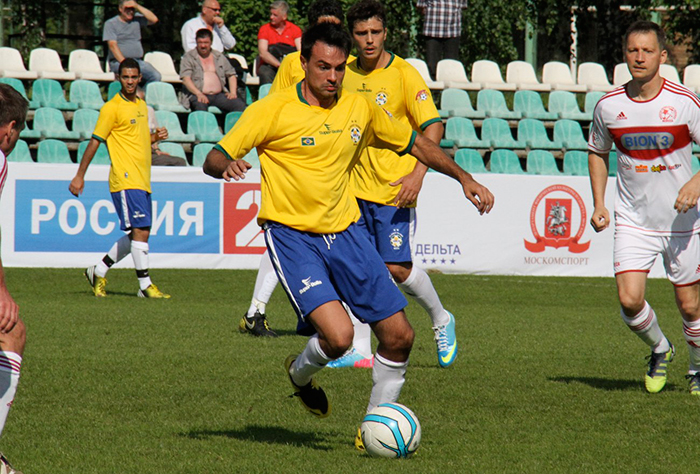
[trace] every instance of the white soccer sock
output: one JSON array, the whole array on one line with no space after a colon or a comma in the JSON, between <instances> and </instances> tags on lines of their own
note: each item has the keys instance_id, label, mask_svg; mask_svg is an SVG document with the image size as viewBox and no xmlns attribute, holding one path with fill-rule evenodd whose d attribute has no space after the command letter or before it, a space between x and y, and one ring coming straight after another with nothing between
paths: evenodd
<instances>
[{"instance_id":1,"label":"white soccer sock","mask_svg":"<svg viewBox=\"0 0 700 474\"><path fill-rule=\"evenodd\" d=\"M17 353L6 351L0 351L0 434L2 433L9 411L15 396L20 376L20 369L22 361L22 357Z\"/></svg>"},{"instance_id":2,"label":"white soccer sock","mask_svg":"<svg viewBox=\"0 0 700 474\"><path fill-rule=\"evenodd\" d=\"M279 281L273 266L267 250L262 256L255 284L253 297L249 309L247 313L247 317L251 317L255 314L256 310L265 315L265 308Z\"/></svg>"},{"instance_id":3,"label":"white soccer sock","mask_svg":"<svg viewBox=\"0 0 700 474\"><path fill-rule=\"evenodd\" d=\"M620 315L627 326L643 341L652 348L652 352L660 353L667 352L670 348L670 344L660 328L654 311L646 300L643 309L636 315L632 317L627 317L622 310Z\"/></svg>"},{"instance_id":4,"label":"white soccer sock","mask_svg":"<svg viewBox=\"0 0 700 474\"><path fill-rule=\"evenodd\" d=\"M683 321L684 336L688 345L690 362L689 367L689 373L695 373L700 371L700 320L692 321L687 321Z\"/></svg>"},{"instance_id":5,"label":"white soccer sock","mask_svg":"<svg viewBox=\"0 0 700 474\"><path fill-rule=\"evenodd\" d=\"M373 378L373 385L367 410L369 412L378 405L382 403L397 401L405 381L405 375L408 364L408 361L402 362L391 361L376 353L375 355L372 378Z\"/></svg>"},{"instance_id":6,"label":"white soccer sock","mask_svg":"<svg viewBox=\"0 0 700 474\"><path fill-rule=\"evenodd\" d=\"M147 242L133 241L131 243L131 252L134 263L139 284L141 290L147 289L152 283L149 274L149 260L148 255L149 245Z\"/></svg>"},{"instance_id":7,"label":"white soccer sock","mask_svg":"<svg viewBox=\"0 0 700 474\"><path fill-rule=\"evenodd\" d=\"M438 326L445 325L449 322L449 315L445 310L433 285L427 273L416 266L413 266L408 278L402 283L397 284L405 293L414 298L416 302L424 308L431 318L434 327Z\"/></svg>"},{"instance_id":8,"label":"white soccer sock","mask_svg":"<svg viewBox=\"0 0 700 474\"><path fill-rule=\"evenodd\" d=\"M354 349L365 358L368 358L372 356L371 341L371 327L367 324L363 323L356 318L348 306L344 302L343 305L347 312L353 324L354 333L353 344Z\"/></svg>"},{"instance_id":9,"label":"white soccer sock","mask_svg":"<svg viewBox=\"0 0 700 474\"><path fill-rule=\"evenodd\" d=\"M102 260L99 261L95 269L95 275L104 278L107 272L111 267L111 266L120 261L131 252L131 241L128 235L124 235L114 243L112 247Z\"/></svg>"},{"instance_id":10,"label":"white soccer sock","mask_svg":"<svg viewBox=\"0 0 700 474\"><path fill-rule=\"evenodd\" d=\"M309 383L314 374L320 371L331 359L327 357L321 348L319 342L318 334L314 334L309 340L305 348L295 361L290 368L290 373L294 383L301 387Z\"/></svg>"}]
</instances>

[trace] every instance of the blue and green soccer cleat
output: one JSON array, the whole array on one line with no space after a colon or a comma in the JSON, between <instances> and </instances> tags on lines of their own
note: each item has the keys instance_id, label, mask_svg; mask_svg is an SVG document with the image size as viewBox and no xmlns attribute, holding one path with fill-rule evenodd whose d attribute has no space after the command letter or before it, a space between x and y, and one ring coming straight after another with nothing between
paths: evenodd
<instances>
[{"instance_id":1,"label":"blue and green soccer cleat","mask_svg":"<svg viewBox=\"0 0 700 474\"><path fill-rule=\"evenodd\" d=\"M650 356L646 357L649 359L648 370L645 376L645 384L646 390L650 393L658 393L663 389L667 381L667 372L668 364L673 360L675 353L675 349L672 343L670 344L670 348L667 352L661 353L652 352Z\"/></svg>"},{"instance_id":2,"label":"blue and green soccer cleat","mask_svg":"<svg viewBox=\"0 0 700 474\"><path fill-rule=\"evenodd\" d=\"M458 345L456 340L455 325L455 319L453 313L447 312L449 316L449 322L445 325L433 327L435 334L435 339L437 346L437 352L439 365L442 367L448 367L455 361L458 351Z\"/></svg>"}]
</instances>

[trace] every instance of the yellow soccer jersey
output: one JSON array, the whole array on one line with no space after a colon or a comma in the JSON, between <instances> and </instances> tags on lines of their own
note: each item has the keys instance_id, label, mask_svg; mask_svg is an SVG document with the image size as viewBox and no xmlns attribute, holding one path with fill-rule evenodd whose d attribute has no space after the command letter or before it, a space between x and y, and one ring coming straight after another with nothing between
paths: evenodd
<instances>
[{"instance_id":1,"label":"yellow soccer jersey","mask_svg":"<svg viewBox=\"0 0 700 474\"><path fill-rule=\"evenodd\" d=\"M106 142L111 161L109 180L110 192L116 192L127 189L138 189L151 192L150 180L151 172L151 140L146 102L137 98L136 102L131 102L120 93L115 96L102 107L92 137L102 142Z\"/></svg>"},{"instance_id":2,"label":"yellow soccer jersey","mask_svg":"<svg viewBox=\"0 0 700 474\"><path fill-rule=\"evenodd\" d=\"M441 120L429 89L417 71L403 59L392 54L387 67L370 72L360 70L357 59L349 63L343 83L343 89L347 92L356 92L386 109L395 119L410 126L415 130L423 130L431 124ZM394 205L393 201L401 187L388 184L410 173L416 165L416 159L412 157L401 157L389 149L369 147L362 154L359 162L353 171L351 181L356 196L364 200L386 205Z\"/></svg>"},{"instance_id":3,"label":"yellow soccer jersey","mask_svg":"<svg viewBox=\"0 0 700 474\"><path fill-rule=\"evenodd\" d=\"M319 233L333 233L342 231L359 219L359 209L349 184L351 170L359 158L360 151L369 144L388 148L398 153L408 150L413 146L416 134L409 126L392 119L385 111L358 94L341 94L337 103L329 109L308 105L302 94L302 82L295 86L270 95L248 107L234 127L215 147L232 159L239 159L255 146L260 157L262 202L258 217L259 225L269 220L278 222L298 230Z\"/></svg>"},{"instance_id":4,"label":"yellow soccer jersey","mask_svg":"<svg viewBox=\"0 0 700 474\"><path fill-rule=\"evenodd\" d=\"M271 87L270 93L276 92L283 89L291 86L299 82L304 79L305 73L301 64L301 51L296 51L287 55L281 63ZM347 61L349 63L356 58L350 54Z\"/></svg>"}]
</instances>

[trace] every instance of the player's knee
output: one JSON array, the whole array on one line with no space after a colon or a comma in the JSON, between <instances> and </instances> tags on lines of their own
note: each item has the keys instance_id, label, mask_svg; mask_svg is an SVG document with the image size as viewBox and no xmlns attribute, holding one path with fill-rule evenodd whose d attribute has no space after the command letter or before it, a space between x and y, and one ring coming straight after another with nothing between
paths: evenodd
<instances>
[{"instance_id":1,"label":"player's knee","mask_svg":"<svg viewBox=\"0 0 700 474\"><path fill-rule=\"evenodd\" d=\"M353 332L352 331L339 331L330 336L326 335L326 346L324 349L326 356L332 359L335 359L342 356L352 346L353 338Z\"/></svg>"},{"instance_id":2,"label":"player's knee","mask_svg":"<svg viewBox=\"0 0 700 474\"><path fill-rule=\"evenodd\" d=\"M394 280L398 283L402 283L407 280L411 272L412 268L412 262L406 262L408 263L393 264L395 263L386 264Z\"/></svg>"},{"instance_id":3,"label":"player's knee","mask_svg":"<svg viewBox=\"0 0 700 474\"><path fill-rule=\"evenodd\" d=\"M678 307L684 319L690 321L695 321L700 319L700 301L696 298L690 300L678 300Z\"/></svg>"},{"instance_id":4,"label":"player's knee","mask_svg":"<svg viewBox=\"0 0 700 474\"><path fill-rule=\"evenodd\" d=\"M639 313L644 307L644 299L643 295L638 295L634 293L623 291L619 291L619 298L620 304L624 313L629 317L631 317Z\"/></svg>"},{"instance_id":5,"label":"player's knee","mask_svg":"<svg viewBox=\"0 0 700 474\"><path fill-rule=\"evenodd\" d=\"M26 340L26 326L20 318L17 323L10 332L3 334L0 340L2 342L1 346L2 350L14 352L22 356Z\"/></svg>"}]
</instances>

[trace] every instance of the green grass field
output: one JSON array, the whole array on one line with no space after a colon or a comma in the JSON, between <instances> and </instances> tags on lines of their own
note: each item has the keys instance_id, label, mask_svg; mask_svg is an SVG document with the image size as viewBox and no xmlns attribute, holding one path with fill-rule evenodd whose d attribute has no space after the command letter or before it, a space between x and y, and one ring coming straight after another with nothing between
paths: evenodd
<instances>
[{"instance_id":1,"label":"green grass field","mask_svg":"<svg viewBox=\"0 0 700 474\"><path fill-rule=\"evenodd\" d=\"M423 441L416 456L408 460L382 460L361 456L353 447L353 436L363 416L371 386L371 371L358 369L323 370L317 378L331 399L332 416L320 421L307 414L296 399L289 398L290 388L281 364L287 355L301 350L307 339L294 335L295 319L283 292L278 288L268 309L271 324L282 336L276 340L262 340L238 333L237 323L248 305L255 275L252 271L153 270L154 281L174 298L164 301L137 299L134 270L114 270L109 274L108 299L94 299L79 269L7 269L7 280L29 330L20 386L0 446L12 462L26 474L135 473L458 473L698 472L693 456L699 403L686 392L687 350L669 282L650 280L648 296L677 352L667 388L659 395L646 394L642 386L647 348L620 322L613 279L495 277L432 275L445 306L457 316L460 355L452 369L438 368L428 316L412 302L407 312L417 334L401 402L412 408L422 423Z\"/></svg>"}]
</instances>

